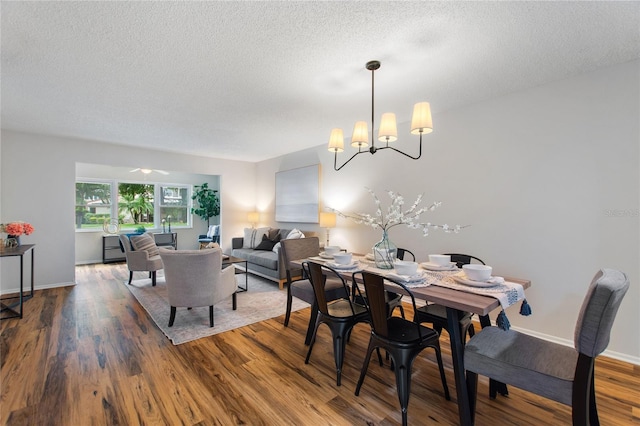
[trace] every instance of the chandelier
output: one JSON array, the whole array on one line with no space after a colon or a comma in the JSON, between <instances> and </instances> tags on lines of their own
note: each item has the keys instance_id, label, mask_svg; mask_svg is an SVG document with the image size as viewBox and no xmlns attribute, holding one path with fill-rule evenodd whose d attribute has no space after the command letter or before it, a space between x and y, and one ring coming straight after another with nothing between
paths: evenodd
<instances>
[{"instance_id":1,"label":"chandelier","mask_svg":"<svg viewBox=\"0 0 640 426\"><path fill-rule=\"evenodd\" d=\"M366 63L366 69L371 71L371 146L367 149L369 145L367 123L363 121L355 122L351 143L352 147L358 148L358 151L339 167L337 165L337 154L344 151L344 141L343 130L338 128L332 129L328 146L328 150L334 153L334 168L337 172L358 155L368 152L374 155L378 150L390 149L412 159L416 160L420 158L422 153L422 135L431 133L433 129L430 106L429 102L421 102L414 105L411 127L411 134L419 135L419 151L417 156L410 155L390 145L397 140L397 129L395 113L384 113L381 118L381 122L378 134L378 141L384 144L376 147L374 137L374 71L380 68L380 61L373 60Z\"/></svg>"}]
</instances>

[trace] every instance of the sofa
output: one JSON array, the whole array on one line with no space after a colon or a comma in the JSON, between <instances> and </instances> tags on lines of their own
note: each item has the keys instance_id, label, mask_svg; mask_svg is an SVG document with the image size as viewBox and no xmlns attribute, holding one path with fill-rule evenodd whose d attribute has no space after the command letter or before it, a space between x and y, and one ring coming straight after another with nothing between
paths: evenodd
<instances>
[{"instance_id":1,"label":"sofa","mask_svg":"<svg viewBox=\"0 0 640 426\"><path fill-rule=\"evenodd\" d=\"M247 260L247 272L256 275L263 277L278 283L280 289L283 289L286 281L286 272L284 263L279 249L280 245L278 241L289 238L312 237L318 236L317 232L294 229L283 229L264 227L266 228L245 228L243 237L236 237L232 238L232 248L231 255L240 258ZM240 263L235 266L243 270L245 269Z\"/></svg>"}]
</instances>

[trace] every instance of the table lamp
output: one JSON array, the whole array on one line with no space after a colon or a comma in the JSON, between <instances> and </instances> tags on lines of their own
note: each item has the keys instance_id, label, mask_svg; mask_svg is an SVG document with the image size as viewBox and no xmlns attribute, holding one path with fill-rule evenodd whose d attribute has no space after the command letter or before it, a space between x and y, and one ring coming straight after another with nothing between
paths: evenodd
<instances>
[{"instance_id":1,"label":"table lamp","mask_svg":"<svg viewBox=\"0 0 640 426\"><path fill-rule=\"evenodd\" d=\"M336 214L331 212L320 212L320 227L326 228L326 243L325 247L329 246L329 236L330 228L336 227Z\"/></svg>"},{"instance_id":2,"label":"table lamp","mask_svg":"<svg viewBox=\"0 0 640 426\"><path fill-rule=\"evenodd\" d=\"M255 211L248 213L247 217L249 222L251 223L254 229L259 221L260 214L258 213L260 212Z\"/></svg>"}]
</instances>

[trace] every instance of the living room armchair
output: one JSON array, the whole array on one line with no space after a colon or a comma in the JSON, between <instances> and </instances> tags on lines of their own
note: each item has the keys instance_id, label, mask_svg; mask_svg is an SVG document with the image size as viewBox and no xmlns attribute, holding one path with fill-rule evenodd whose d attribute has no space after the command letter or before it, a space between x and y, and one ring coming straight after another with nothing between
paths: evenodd
<instances>
[{"instance_id":1,"label":"living room armchair","mask_svg":"<svg viewBox=\"0 0 640 426\"><path fill-rule=\"evenodd\" d=\"M130 272L128 284L132 284L133 272L140 271L149 272L149 275L152 280L152 286L156 286L156 271L163 269L163 263L159 255L159 250L155 243L154 239L148 234L135 235L130 237L123 234L119 236L122 250L125 254L128 268Z\"/></svg>"},{"instance_id":2,"label":"living room armchair","mask_svg":"<svg viewBox=\"0 0 640 426\"><path fill-rule=\"evenodd\" d=\"M230 296L232 297L232 308L236 310L236 294L237 286L235 276L235 269L232 264L222 270L222 251L218 248L206 250L182 250L176 251L162 249L159 252L165 267L165 277L170 308L170 317L168 326L172 327L175 319L177 307L188 307L186 308L209 306L210 327L214 327L214 305Z\"/></svg>"},{"instance_id":3,"label":"living room armchair","mask_svg":"<svg viewBox=\"0 0 640 426\"><path fill-rule=\"evenodd\" d=\"M199 248L202 248L208 244L212 242L220 244L220 225L210 225L207 234L203 234L199 235L198 240L199 244Z\"/></svg>"}]
</instances>

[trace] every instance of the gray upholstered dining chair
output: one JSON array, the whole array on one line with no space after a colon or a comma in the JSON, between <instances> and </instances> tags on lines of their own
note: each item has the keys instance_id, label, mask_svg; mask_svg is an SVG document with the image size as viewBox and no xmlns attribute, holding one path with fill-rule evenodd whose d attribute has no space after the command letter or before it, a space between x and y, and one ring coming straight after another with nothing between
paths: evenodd
<instances>
[{"instance_id":1,"label":"gray upholstered dining chair","mask_svg":"<svg viewBox=\"0 0 640 426\"><path fill-rule=\"evenodd\" d=\"M485 327L467 342L464 354L464 363L467 374L472 414L475 410L478 374L487 376L504 383L512 385L572 407L573 425L598 425L594 380L594 360L608 345L612 326L620 304L629 287L629 280L624 273L611 269L603 269L597 272L591 283L579 314L574 335L574 348L565 346L511 330L505 331L496 327Z\"/></svg>"},{"instance_id":2,"label":"gray upholstered dining chair","mask_svg":"<svg viewBox=\"0 0 640 426\"><path fill-rule=\"evenodd\" d=\"M162 248L160 252L164 267L170 311L169 327L173 326L177 307L209 307L210 327L214 327L214 305L231 296L233 309L236 310L236 294L237 286L235 278L235 270L233 264L222 270L222 251L218 248L203 250L169 250Z\"/></svg>"},{"instance_id":3,"label":"gray upholstered dining chair","mask_svg":"<svg viewBox=\"0 0 640 426\"><path fill-rule=\"evenodd\" d=\"M149 234L145 234L128 236L122 233L119 237L121 247L125 254L128 269L130 271L128 284L131 284L134 271L141 271L148 272L154 287L156 284L156 271L163 269L163 263L159 255L159 249L154 240Z\"/></svg>"},{"instance_id":4,"label":"gray upholstered dining chair","mask_svg":"<svg viewBox=\"0 0 640 426\"><path fill-rule=\"evenodd\" d=\"M292 298L296 297L312 305L310 318L305 340L305 344L309 345L318 314L318 310L313 287L307 276L304 276L302 269L298 266L291 264L292 261L306 259L314 256L318 256L320 252L320 245L318 237L305 237L307 238L281 240L281 247L280 249L285 267L287 287L287 300L284 324L287 328L290 319L292 304ZM341 280L334 279L330 279L326 281L325 290L325 299L329 301L347 297Z\"/></svg>"}]
</instances>

